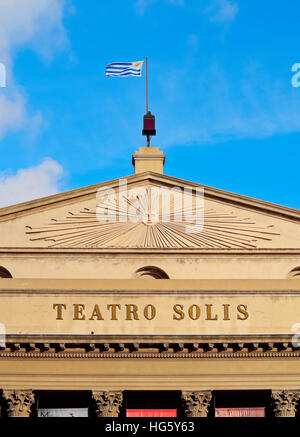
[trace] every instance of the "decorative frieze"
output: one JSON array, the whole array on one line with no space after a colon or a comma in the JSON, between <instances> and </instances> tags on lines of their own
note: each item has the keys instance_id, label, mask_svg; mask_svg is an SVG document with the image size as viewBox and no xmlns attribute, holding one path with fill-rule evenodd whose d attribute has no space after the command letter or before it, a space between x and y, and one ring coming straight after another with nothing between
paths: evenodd
<instances>
[{"instance_id":1,"label":"decorative frieze","mask_svg":"<svg viewBox=\"0 0 300 437\"><path fill-rule=\"evenodd\" d=\"M32 390L4 390L2 395L6 402L7 407L7 413L8 417L29 417L31 412L31 407L35 401L34 396Z\"/></svg>"},{"instance_id":2,"label":"decorative frieze","mask_svg":"<svg viewBox=\"0 0 300 437\"><path fill-rule=\"evenodd\" d=\"M272 391L272 396L274 416L277 417L295 417L296 412L297 408L297 404L300 398L300 391L289 391L286 390L282 391Z\"/></svg>"},{"instance_id":3,"label":"decorative frieze","mask_svg":"<svg viewBox=\"0 0 300 437\"><path fill-rule=\"evenodd\" d=\"M105 357L105 353L114 354L126 353L126 357L137 352L142 353L155 353L155 358L167 352L176 358L202 357L204 358L217 357L225 358L262 357L298 357L300 353L300 349L293 347L292 343L284 342L265 342L257 343L253 342L241 343L232 342L198 343L189 342L185 343L179 341L170 343L166 342L152 342L150 346L146 343L120 343L116 342L112 343L86 342L81 341L67 344L63 343L44 343L38 342L18 343L7 341L5 347L0 352L0 357L12 353L8 356L19 356L20 353L25 357L32 357L32 353L41 354L46 357L62 357L62 352L79 354L82 356L86 355L90 359L91 352Z\"/></svg>"},{"instance_id":4,"label":"decorative frieze","mask_svg":"<svg viewBox=\"0 0 300 437\"><path fill-rule=\"evenodd\" d=\"M99 352L87 351L75 352L74 348L61 352L41 352L13 351L0 351L0 360L10 358L37 359L41 360L46 359L82 359L86 360L99 359L115 359L119 360L124 359L128 360L129 359L161 359L182 360L191 359L195 360L208 359L218 359L222 360L227 359L235 359L239 360L254 359L266 359L289 358L299 359L300 355L300 351L265 352L249 352L245 351L239 352L190 352L171 352L167 351L155 352L150 348L137 351L133 350L116 352Z\"/></svg>"},{"instance_id":5,"label":"decorative frieze","mask_svg":"<svg viewBox=\"0 0 300 437\"><path fill-rule=\"evenodd\" d=\"M95 412L98 417L118 417L123 398L123 395L121 391L93 391L93 397L95 408Z\"/></svg>"},{"instance_id":6,"label":"decorative frieze","mask_svg":"<svg viewBox=\"0 0 300 437\"><path fill-rule=\"evenodd\" d=\"M196 391L192 392L188 391L184 391L182 394L183 407L186 417L207 417L208 413L209 406L212 398L212 394L211 391Z\"/></svg>"}]
</instances>

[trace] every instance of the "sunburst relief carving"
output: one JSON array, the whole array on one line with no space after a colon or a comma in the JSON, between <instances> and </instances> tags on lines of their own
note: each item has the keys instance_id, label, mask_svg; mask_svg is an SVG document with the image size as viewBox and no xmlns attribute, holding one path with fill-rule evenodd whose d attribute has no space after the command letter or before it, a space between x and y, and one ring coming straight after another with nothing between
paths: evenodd
<instances>
[{"instance_id":1,"label":"sunburst relief carving","mask_svg":"<svg viewBox=\"0 0 300 437\"><path fill-rule=\"evenodd\" d=\"M156 203L156 209L152 205L150 192L147 188L143 194L137 194L133 200L123 195L123 201L122 205L106 198L94 209L85 208L75 213L69 212L65 219L52 219L50 223L38 228L27 227L26 233L30 236L30 241L44 241L49 243L48 247L117 248L250 248L256 248L259 240L272 240L272 237L279 234L271 231L272 225L265 227L258 227L251 219L238 217L234 212L226 213L204 208L202 212L203 226L199 226L199 232L187 232L187 226L195 226L194 218L197 211L197 205L190 206L190 210L183 211L174 207L171 213L165 214L160 203ZM182 216L181 220L177 219Z\"/></svg>"}]
</instances>

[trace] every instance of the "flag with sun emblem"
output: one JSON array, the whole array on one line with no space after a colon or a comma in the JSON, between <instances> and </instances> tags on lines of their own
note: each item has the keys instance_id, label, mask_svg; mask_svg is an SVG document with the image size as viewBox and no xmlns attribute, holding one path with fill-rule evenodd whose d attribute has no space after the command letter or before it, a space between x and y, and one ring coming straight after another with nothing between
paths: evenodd
<instances>
[{"instance_id":1,"label":"flag with sun emblem","mask_svg":"<svg viewBox=\"0 0 300 437\"><path fill-rule=\"evenodd\" d=\"M106 76L117 76L121 77L126 76L130 76L141 77L142 75L142 71L143 61L137 61L135 62L119 62L111 63L106 66Z\"/></svg>"}]
</instances>

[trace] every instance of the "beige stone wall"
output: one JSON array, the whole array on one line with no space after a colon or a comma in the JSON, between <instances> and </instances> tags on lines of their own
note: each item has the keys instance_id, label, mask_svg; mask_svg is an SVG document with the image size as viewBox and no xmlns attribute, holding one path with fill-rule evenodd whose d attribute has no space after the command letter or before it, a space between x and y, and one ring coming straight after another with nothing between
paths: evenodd
<instances>
[{"instance_id":1,"label":"beige stone wall","mask_svg":"<svg viewBox=\"0 0 300 437\"><path fill-rule=\"evenodd\" d=\"M262 253L258 251L252 254L230 253L225 254L203 253L196 254L186 253L179 254L163 253L107 253L79 253L72 253L61 250L50 253L28 253L0 252L0 265L9 270L14 278L60 278L71 279L75 278L108 279L132 279L137 270L145 266L156 266L165 271L171 279L286 279L290 271L300 265L300 253L291 254L268 252Z\"/></svg>"},{"instance_id":2,"label":"beige stone wall","mask_svg":"<svg viewBox=\"0 0 300 437\"><path fill-rule=\"evenodd\" d=\"M104 359L100 360L50 359L39 360L21 359L10 360L1 358L0 375L2 387L7 388L17 389L70 390L102 390L230 390L247 390L276 388L277 390L300 389L299 359L247 359L241 360L237 359L183 360L174 359L114 360Z\"/></svg>"}]
</instances>

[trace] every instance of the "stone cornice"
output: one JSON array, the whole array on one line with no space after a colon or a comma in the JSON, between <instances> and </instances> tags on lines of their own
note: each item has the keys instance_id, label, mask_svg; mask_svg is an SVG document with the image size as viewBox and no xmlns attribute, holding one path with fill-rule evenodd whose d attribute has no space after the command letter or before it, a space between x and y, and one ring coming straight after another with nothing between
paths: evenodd
<instances>
[{"instance_id":1,"label":"stone cornice","mask_svg":"<svg viewBox=\"0 0 300 437\"><path fill-rule=\"evenodd\" d=\"M47 278L43 279L22 278L16 279L7 279L3 278L0 282L0 293L24 293L28 294L37 293L57 293L57 291L63 293L70 292L73 294L85 292L85 294L98 293L108 294L117 292L120 294L137 294L154 293L164 294L189 293L193 294L214 293L225 293L270 294L300 294L300 279L210 279L167 279L145 279L141 280L131 279L54 279Z\"/></svg>"},{"instance_id":2,"label":"stone cornice","mask_svg":"<svg viewBox=\"0 0 300 437\"><path fill-rule=\"evenodd\" d=\"M174 186L175 184L180 187L204 187L206 198L219 202L256 211L268 215L276 216L282 219L300 223L300 211L287 207L229 192L219 189L165 175L161 175L151 172L146 172L126 177L128 184L145 182ZM99 187L108 186L112 188L117 188L119 183L120 178L90 186L34 200L3 208L0 209L0 221L4 221L21 216L30 214L51 208L69 204L94 197Z\"/></svg>"},{"instance_id":3,"label":"stone cornice","mask_svg":"<svg viewBox=\"0 0 300 437\"><path fill-rule=\"evenodd\" d=\"M140 335L106 335L92 334L88 335L64 334L57 335L41 334L37 335L21 334L6 334L6 342L12 346L14 343L31 345L29 344L41 345L45 343L59 345L63 343L67 343L72 347L83 345L87 346L91 343L96 344L115 344L119 343L134 344L144 343L146 348L150 344L161 344L166 342L170 344L180 344L185 343L193 347L197 344L220 344L224 343L239 344L254 344L258 343L271 344L281 344L280 348L284 347L287 348L291 341L292 333L286 334L264 334L260 335L254 334L248 334L230 335L226 334L202 335Z\"/></svg>"},{"instance_id":4,"label":"stone cornice","mask_svg":"<svg viewBox=\"0 0 300 437\"><path fill-rule=\"evenodd\" d=\"M201 255L201 257L210 257L215 256L230 257L235 256L256 257L265 255L274 257L279 256L300 256L300 248L262 248L244 249L230 248L226 249L212 248L211 249L191 248L187 249L183 248L164 249L156 248L146 249L148 248L65 248L13 247L0 247L0 254L28 254L49 255L51 254L64 256L67 254L81 255L100 254L110 254L114 255L119 254L136 254L138 255L145 254L154 256L163 254L164 256L168 254L176 256L187 255L193 256L197 255Z\"/></svg>"}]
</instances>

